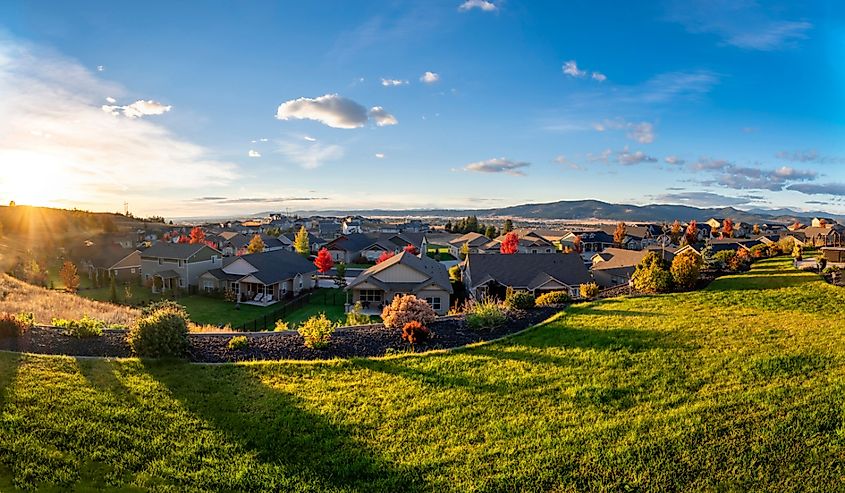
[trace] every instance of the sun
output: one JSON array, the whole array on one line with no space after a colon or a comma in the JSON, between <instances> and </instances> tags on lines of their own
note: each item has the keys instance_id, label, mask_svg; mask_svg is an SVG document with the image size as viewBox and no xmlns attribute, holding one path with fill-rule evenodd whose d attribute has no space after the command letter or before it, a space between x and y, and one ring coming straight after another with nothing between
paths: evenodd
<instances>
[{"instance_id":1,"label":"sun","mask_svg":"<svg viewBox=\"0 0 845 493\"><path fill-rule=\"evenodd\" d=\"M19 151L14 153L4 153L2 161L0 177L0 203L13 201L20 205L55 206L75 195L73 186L79 182L69 171L69 167L63 164L54 156L45 155L35 152Z\"/></svg>"}]
</instances>

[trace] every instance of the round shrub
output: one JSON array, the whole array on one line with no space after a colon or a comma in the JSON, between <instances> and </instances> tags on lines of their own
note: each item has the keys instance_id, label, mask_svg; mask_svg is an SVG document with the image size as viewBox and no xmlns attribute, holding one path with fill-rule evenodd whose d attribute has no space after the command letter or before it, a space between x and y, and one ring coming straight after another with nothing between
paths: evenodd
<instances>
[{"instance_id":1,"label":"round shrub","mask_svg":"<svg viewBox=\"0 0 845 493\"><path fill-rule=\"evenodd\" d=\"M666 262L655 252L648 252L637 267L631 279L633 286L636 290L645 293L661 293L670 291L672 286L672 276L669 270L666 266Z\"/></svg>"},{"instance_id":2,"label":"round shrub","mask_svg":"<svg viewBox=\"0 0 845 493\"><path fill-rule=\"evenodd\" d=\"M550 306L561 305L569 302L571 299L570 295L564 291L551 291L543 294L536 298L536 305L541 307Z\"/></svg>"},{"instance_id":3,"label":"round shrub","mask_svg":"<svg viewBox=\"0 0 845 493\"><path fill-rule=\"evenodd\" d=\"M229 339L227 346L230 350L238 351L247 349L249 346L249 341L246 336L240 335L242 336L235 336Z\"/></svg>"},{"instance_id":4,"label":"round shrub","mask_svg":"<svg viewBox=\"0 0 845 493\"><path fill-rule=\"evenodd\" d=\"M598 285L594 281L589 283L581 284L579 288L579 293L580 297L586 299L590 299L598 296L600 290Z\"/></svg>"},{"instance_id":5,"label":"round shrub","mask_svg":"<svg viewBox=\"0 0 845 493\"><path fill-rule=\"evenodd\" d=\"M188 350L188 321L181 311L170 308L162 308L138 319L130 329L127 335L127 341L137 355L144 357L182 357Z\"/></svg>"},{"instance_id":6,"label":"round shrub","mask_svg":"<svg viewBox=\"0 0 845 493\"><path fill-rule=\"evenodd\" d=\"M52 324L53 326L64 329L67 335L79 338L101 337L105 326L105 322L84 315L81 319L77 320L53 319Z\"/></svg>"},{"instance_id":7,"label":"round shrub","mask_svg":"<svg viewBox=\"0 0 845 493\"><path fill-rule=\"evenodd\" d=\"M535 307L535 299L533 295L526 291L512 291L507 294L505 301L505 304L508 308L518 310L526 310Z\"/></svg>"},{"instance_id":8,"label":"round shrub","mask_svg":"<svg viewBox=\"0 0 845 493\"><path fill-rule=\"evenodd\" d=\"M328 346L335 329L335 324L324 315L326 314L322 313L308 319L299 326L298 332L304 339L305 346L312 349L321 349Z\"/></svg>"},{"instance_id":9,"label":"round shrub","mask_svg":"<svg viewBox=\"0 0 845 493\"><path fill-rule=\"evenodd\" d=\"M0 313L0 338L15 338L21 336L31 328L33 324L29 322L28 318L18 315L18 316L6 313Z\"/></svg>"},{"instance_id":10,"label":"round shrub","mask_svg":"<svg viewBox=\"0 0 845 493\"><path fill-rule=\"evenodd\" d=\"M672 262L670 270L674 283L683 288L691 289L695 287L699 279L703 262L697 254L689 251L675 257Z\"/></svg>"},{"instance_id":11,"label":"round shrub","mask_svg":"<svg viewBox=\"0 0 845 493\"><path fill-rule=\"evenodd\" d=\"M415 321L411 321L404 325L402 331L402 338L413 346L413 345L427 341L430 338L431 334L430 330L419 322Z\"/></svg>"},{"instance_id":12,"label":"round shrub","mask_svg":"<svg viewBox=\"0 0 845 493\"><path fill-rule=\"evenodd\" d=\"M413 295L398 295L393 298L390 304L383 309L382 316L384 324L388 328L403 328L408 322L417 321L424 325L428 325L436 319L436 313L426 301Z\"/></svg>"}]
</instances>

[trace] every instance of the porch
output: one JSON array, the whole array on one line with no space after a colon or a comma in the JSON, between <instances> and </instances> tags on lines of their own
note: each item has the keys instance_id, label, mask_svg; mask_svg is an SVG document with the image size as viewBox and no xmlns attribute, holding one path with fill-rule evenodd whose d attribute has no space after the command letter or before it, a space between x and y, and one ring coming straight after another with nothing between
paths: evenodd
<instances>
[{"instance_id":1,"label":"porch","mask_svg":"<svg viewBox=\"0 0 845 493\"><path fill-rule=\"evenodd\" d=\"M261 283L240 281L232 286L237 286L237 293L240 303L254 306L267 307L279 302L285 296L285 292L280 289L278 283L267 285Z\"/></svg>"},{"instance_id":2,"label":"porch","mask_svg":"<svg viewBox=\"0 0 845 493\"><path fill-rule=\"evenodd\" d=\"M152 293L158 294L174 290L180 287L179 284L180 274L172 270L165 270L157 273L153 275Z\"/></svg>"}]
</instances>

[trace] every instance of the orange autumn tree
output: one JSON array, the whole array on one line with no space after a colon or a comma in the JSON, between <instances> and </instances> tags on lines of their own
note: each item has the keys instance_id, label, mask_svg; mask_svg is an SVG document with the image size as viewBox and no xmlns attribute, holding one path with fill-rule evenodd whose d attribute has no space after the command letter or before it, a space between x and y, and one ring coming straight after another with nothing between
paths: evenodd
<instances>
[{"instance_id":1,"label":"orange autumn tree","mask_svg":"<svg viewBox=\"0 0 845 493\"><path fill-rule=\"evenodd\" d=\"M201 244L205 243L206 236L204 231L199 226L192 228L190 235L190 241L189 239L190 244Z\"/></svg>"},{"instance_id":2,"label":"orange autumn tree","mask_svg":"<svg viewBox=\"0 0 845 493\"><path fill-rule=\"evenodd\" d=\"M329 251L323 246L318 253L314 261L314 264L317 268L320 273L324 274L334 267L334 262Z\"/></svg>"},{"instance_id":3,"label":"orange autumn tree","mask_svg":"<svg viewBox=\"0 0 845 493\"><path fill-rule=\"evenodd\" d=\"M389 251L385 251L380 255L376 261L376 264L379 264L391 258L395 255L395 252Z\"/></svg>"},{"instance_id":4,"label":"orange autumn tree","mask_svg":"<svg viewBox=\"0 0 845 493\"><path fill-rule=\"evenodd\" d=\"M698 229L696 220L691 220L688 225L685 231L685 237L686 243L690 245L694 245L698 240Z\"/></svg>"},{"instance_id":5,"label":"orange autumn tree","mask_svg":"<svg viewBox=\"0 0 845 493\"><path fill-rule=\"evenodd\" d=\"M614 243L618 248L622 248L623 243L625 238L627 234L627 225L623 222L619 222L616 227L613 239Z\"/></svg>"},{"instance_id":6,"label":"orange autumn tree","mask_svg":"<svg viewBox=\"0 0 845 493\"><path fill-rule=\"evenodd\" d=\"M732 220L727 217L723 222L721 236L723 238L730 238L733 236L734 224Z\"/></svg>"},{"instance_id":7,"label":"orange autumn tree","mask_svg":"<svg viewBox=\"0 0 845 493\"><path fill-rule=\"evenodd\" d=\"M500 253L505 254L513 254L517 253L519 244L519 238L516 232L508 232L505 236L500 245Z\"/></svg>"},{"instance_id":8,"label":"orange autumn tree","mask_svg":"<svg viewBox=\"0 0 845 493\"><path fill-rule=\"evenodd\" d=\"M572 243L572 249L574 252L579 254L583 252L583 246L582 241L580 236L575 236Z\"/></svg>"}]
</instances>

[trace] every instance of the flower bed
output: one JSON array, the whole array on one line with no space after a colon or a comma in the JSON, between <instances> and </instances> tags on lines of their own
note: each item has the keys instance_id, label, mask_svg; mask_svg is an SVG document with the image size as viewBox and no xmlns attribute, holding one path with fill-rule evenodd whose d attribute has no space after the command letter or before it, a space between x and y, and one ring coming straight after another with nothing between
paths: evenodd
<instances>
[{"instance_id":1,"label":"flower bed","mask_svg":"<svg viewBox=\"0 0 845 493\"><path fill-rule=\"evenodd\" d=\"M305 347L302 336L295 332L219 333L192 333L188 335L190 344L188 357L191 361L216 363L240 361L289 359L294 360L304 360L383 356L392 352L411 351L409 344L401 339L401 329L387 329L381 324L360 326L339 328L334 333L329 346L323 349L310 349ZM65 335L62 330L50 327L35 327L18 339L0 339L0 349L32 353L76 356L131 357L131 351L125 340L125 330L105 330L102 336L82 339ZM474 331L468 328L463 317L443 317L428 325L435 335L429 342L417 344L413 350L417 352L458 347L477 342L495 339L519 331L544 320L557 312L559 308L536 308L524 312L501 327L492 330ZM246 336L248 340L246 346L237 349L229 348L229 340L236 335Z\"/></svg>"}]
</instances>

